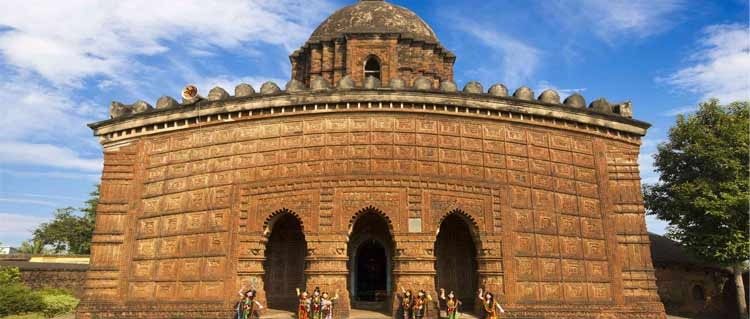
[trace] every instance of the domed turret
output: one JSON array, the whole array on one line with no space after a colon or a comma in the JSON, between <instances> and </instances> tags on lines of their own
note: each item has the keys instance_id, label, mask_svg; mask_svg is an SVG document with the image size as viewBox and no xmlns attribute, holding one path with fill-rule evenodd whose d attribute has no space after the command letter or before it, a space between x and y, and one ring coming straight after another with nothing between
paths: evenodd
<instances>
[{"instance_id":1,"label":"domed turret","mask_svg":"<svg viewBox=\"0 0 750 319\"><path fill-rule=\"evenodd\" d=\"M436 35L429 25L411 10L380 0L361 0L335 12L316 28L304 46L290 56L292 67L292 78L308 84L312 76L319 76L333 84L348 74L358 86L364 85L365 79L371 76L380 80L382 84L389 83L392 78L400 77L410 86L418 76L424 76L437 83L445 81L453 81L453 67L456 58L452 53L441 46Z\"/></svg>"}]
</instances>

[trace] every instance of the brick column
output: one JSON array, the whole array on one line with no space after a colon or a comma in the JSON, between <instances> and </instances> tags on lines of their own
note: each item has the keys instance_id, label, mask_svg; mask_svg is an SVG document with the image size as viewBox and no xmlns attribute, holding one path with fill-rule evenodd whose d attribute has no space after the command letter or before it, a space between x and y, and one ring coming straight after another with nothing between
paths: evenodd
<instances>
[{"instance_id":1,"label":"brick column","mask_svg":"<svg viewBox=\"0 0 750 319\"><path fill-rule=\"evenodd\" d=\"M250 289L256 289L258 301L266 307L267 301L263 278L265 271L264 267L267 238L258 232L254 234L244 234L239 236L238 260L237 273L237 283L234 291L239 291L240 287L244 284Z\"/></svg>"},{"instance_id":2,"label":"brick column","mask_svg":"<svg viewBox=\"0 0 750 319\"><path fill-rule=\"evenodd\" d=\"M306 235L307 244L308 250L306 260L306 268L305 272L307 289L311 292L317 287L333 296L337 290L340 297L334 302L334 317L339 318L348 318L351 308L351 306L347 284L348 271L347 266L348 259L347 252L347 238L346 234L322 234L320 235Z\"/></svg>"},{"instance_id":3,"label":"brick column","mask_svg":"<svg viewBox=\"0 0 750 319\"><path fill-rule=\"evenodd\" d=\"M395 315L398 308L398 299L394 297L401 292L402 287L408 290L411 289L415 297L419 290L423 290L432 296L433 302L428 305L428 312L425 318L439 318L438 302L438 293L435 285L436 271L434 266L436 261L434 249L434 235L412 234L400 234L394 236L396 247L396 253L394 259L393 284L393 289L392 296L394 296L392 312Z\"/></svg>"},{"instance_id":4,"label":"brick column","mask_svg":"<svg viewBox=\"0 0 750 319\"><path fill-rule=\"evenodd\" d=\"M505 299L504 280L504 274L502 252L502 241L500 236L493 236L480 234L482 241L481 246L477 248L481 251L477 257L479 283L478 287L493 293L496 299L501 302ZM474 313L482 313L482 306L480 302L475 302ZM477 291L471 296L461 296L465 299L471 298L477 300Z\"/></svg>"}]
</instances>

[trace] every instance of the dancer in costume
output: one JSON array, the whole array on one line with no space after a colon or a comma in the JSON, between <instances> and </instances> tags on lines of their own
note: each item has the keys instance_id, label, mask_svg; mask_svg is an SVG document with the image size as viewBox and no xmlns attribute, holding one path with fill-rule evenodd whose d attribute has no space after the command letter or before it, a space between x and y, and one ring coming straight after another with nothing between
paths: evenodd
<instances>
[{"instance_id":1,"label":"dancer in costume","mask_svg":"<svg viewBox=\"0 0 750 319\"><path fill-rule=\"evenodd\" d=\"M441 292L440 299L446 302L446 311L448 319L458 319L460 315L459 310L459 306L463 303L455 297L454 291L449 292L446 299L445 290L446 289L440 288L440 294Z\"/></svg>"},{"instance_id":2,"label":"dancer in costume","mask_svg":"<svg viewBox=\"0 0 750 319\"><path fill-rule=\"evenodd\" d=\"M321 319L322 301L321 292L319 287L316 287L310 300L310 318L313 319Z\"/></svg>"},{"instance_id":3,"label":"dancer in costume","mask_svg":"<svg viewBox=\"0 0 750 319\"><path fill-rule=\"evenodd\" d=\"M485 312L485 319L499 319L499 314L505 312L499 303L495 301L494 297L490 291L484 293L480 287L479 292L479 299L483 301L483 305Z\"/></svg>"},{"instance_id":4,"label":"dancer in costume","mask_svg":"<svg viewBox=\"0 0 750 319\"><path fill-rule=\"evenodd\" d=\"M398 296L399 298L398 319L412 319L412 308L414 299L411 290L405 290L402 286L402 294Z\"/></svg>"},{"instance_id":5,"label":"dancer in costume","mask_svg":"<svg viewBox=\"0 0 750 319\"><path fill-rule=\"evenodd\" d=\"M333 319L333 308L334 300L338 300L338 291L336 291L334 296L332 297L331 298L327 292L323 292L322 294L321 309L321 319Z\"/></svg>"},{"instance_id":6,"label":"dancer in costume","mask_svg":"<svg viewBox=\"0 0 750 319\"><path fill-rule=\"evenodd\" d=\"M248 290L247 292L243 293L246 287L243 285L239 292L241 299L237 304L236 311L237 314L236 319L246 319L259 318L259 313L264 307L255 299L256 295L256 290L254 289Z\"/></svg>"},{"instance_id":7,"label":"dancer in costume","mask_svg":"<svg viewBox=\"0 0 750 319\"><path fill-rule=\"evenodd\" d=\"M427 314L428 303L432 300L431 296L424 291L425 290L420 290L417 296L414 300L413 307L412 306L413 311L412 311L414 319L420 319L424 318Z\"/></svg>"},{"instance_id":8,"label":"dancer in costume","mask_svg":"<svg viewBox=\"0 0 750 319\"><path fill-rule=\"evenodd\" d=\"M297 319L309 319L311 301L307 291L301 292L299 288L296 288L297 295L299 298L298 314Z\"/></svg>"}]
</instances>

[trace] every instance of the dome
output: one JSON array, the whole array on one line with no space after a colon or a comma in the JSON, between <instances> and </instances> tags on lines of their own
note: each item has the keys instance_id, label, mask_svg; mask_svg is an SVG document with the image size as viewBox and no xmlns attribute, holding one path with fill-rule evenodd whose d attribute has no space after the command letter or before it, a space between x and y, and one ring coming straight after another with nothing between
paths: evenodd
<instances>
[{"instance_id":1,"label":"dome","mask_svg":"<svg viewBox=\"0 0 750 319\"><path fill-rule=\"evenodd\" d=\"M339 38L346 34L359 33L380 33L399 34L404 38L434 43L438 42L437 37L429 25L412 11L405 8L388 3L382 0L360 0L358 3L342 8L330 16L315 30L310 38L309 42L326 41Z\"/></svg>"}]
</instances>

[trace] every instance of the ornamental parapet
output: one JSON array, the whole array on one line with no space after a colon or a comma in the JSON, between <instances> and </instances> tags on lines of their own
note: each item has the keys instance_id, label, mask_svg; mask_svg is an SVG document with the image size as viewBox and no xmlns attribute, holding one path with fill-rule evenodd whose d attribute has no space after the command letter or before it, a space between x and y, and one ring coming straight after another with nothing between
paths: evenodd
<instances>
[{"instance_id":1,"label":"ornamental parapet","mask_svg":"<svg viewBox=\"0 0 750 319\"><path fill-rule=\"evenodd\" d=\"M274 82L266 82L258 93L248 84L237 85L233 96L220 87L211 89L207 98L200 96L195 87L185 95L181 103L170 97L163 97L158 100L156 109L144 100L128 105L112 101L109 120L89 124L104 146L113 146L132 138L201 126L250 119L320 113L347 112L397 112L443 114L453 116L501 118L506 121L532 122L536 125L563 127L567 129L587 132L637 144L651 124L632 119L632 106L630 102L612 104L603 99L597 99L586 108L584 98L577 93L560 102L559 94L552 90L546 90L535 99L533 91L527 87L520 87L511 97L503 84L492 85L486 93L480 83L471 80L460 92L453 83L442 83L439 88L431 87L428 82L417 79L412 87L403 87L403 81L394 78L389 87L380 87L378 81L369 81L367 86L355 87L349 78L345 77L334 87L322 84L326 81L313 81L309 87L295 80L291 80L283 91Z\"/></svg>"}]
</instances>

